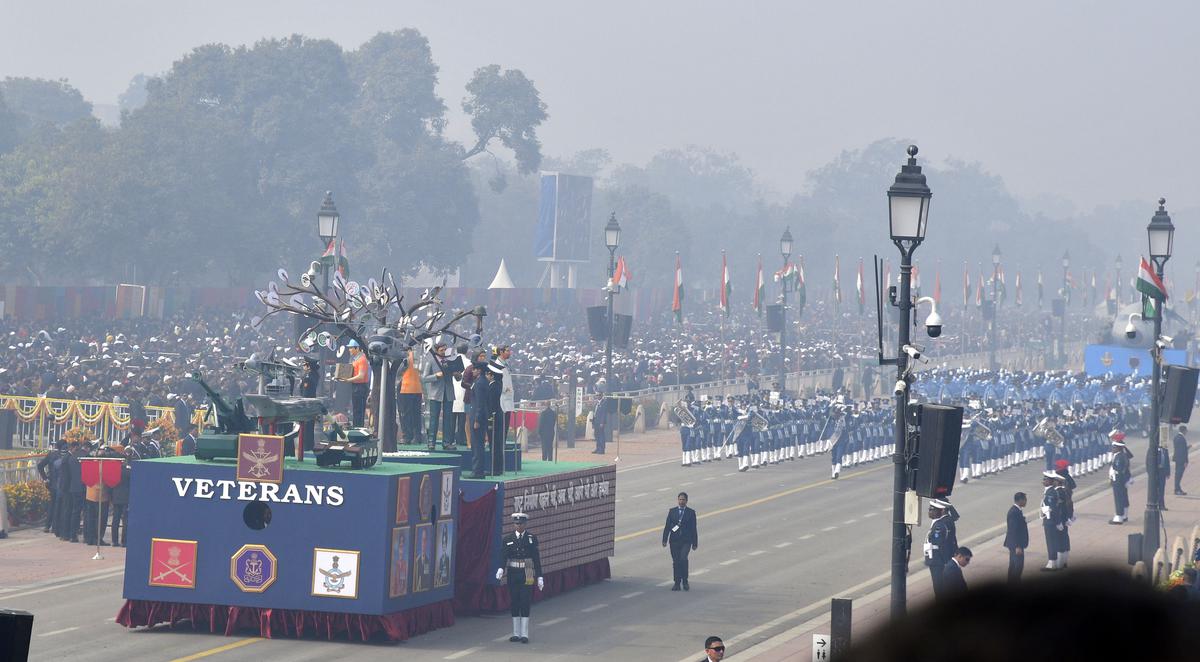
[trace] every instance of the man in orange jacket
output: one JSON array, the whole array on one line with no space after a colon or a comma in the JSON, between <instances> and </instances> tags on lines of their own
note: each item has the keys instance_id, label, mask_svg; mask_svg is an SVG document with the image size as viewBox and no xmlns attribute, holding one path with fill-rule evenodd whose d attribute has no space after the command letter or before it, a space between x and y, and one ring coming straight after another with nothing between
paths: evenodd
<instances>
[{"instance_id":1,"label":"man in orange jacket","mask_svg":"<svg viewBox=\"0 0 1200 662\"><path fill-rule=\"evenodd\" d=\"M370 370L367 358L356 341L351 340L347 345L352 358L353 373L346 381L352 385L351 399L352 411L352 427L363 427L365 420L365 414L370 385Z\"/></svg>"},{"instance_id":2,"label":"man in orange jacket","mask_svg":"<svg viewBox=\"0 0 1200 662\"><path fill-rule=\"evenodd\" d=\"M419 444L424 436L421 423L421 408L422 386L413 351L409 349L406 369L402 373L398 401L401 429L402 443L413 444Z\"/></svg>"}]
</instances>

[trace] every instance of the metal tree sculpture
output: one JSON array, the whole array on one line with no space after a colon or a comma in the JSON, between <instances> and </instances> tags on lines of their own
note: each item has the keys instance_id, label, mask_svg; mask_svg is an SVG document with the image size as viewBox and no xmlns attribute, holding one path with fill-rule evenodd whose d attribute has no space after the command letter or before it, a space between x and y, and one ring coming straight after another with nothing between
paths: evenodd
<instances>
[{"instance_id":1,"label":"metal tree sculpture","mask_svg":"<svg viewBox=\"0 0 1200 662\"><path fill-rule=\"evenodd\" d=\"M364 285L346 279L338 271L325 291L319 286L321 263L315 260L297 283L293 283L284 269L277 271L279 282L270 281L266 290L254 293L268 310L263 316L252 318L251 325L257 329L266 317L279 313L291 313L315 322L296 339L296 347L305 354L320 347L332 350L354 340L375 368L372 372L372 389L377 394L378 412L376 430L385 450L394 450L395 441L394 410L394 375L407 367L408 351L428 340L455 338L476 347L480 345L486 309L482 306L459 312L448 318L439 297L442 287L426 289L416 303L406 307L399 289L387 268L377 282L373 277ZM466 335L453 328L468 317L475 320L474 332Z\"/></svg>"}]
</instances>

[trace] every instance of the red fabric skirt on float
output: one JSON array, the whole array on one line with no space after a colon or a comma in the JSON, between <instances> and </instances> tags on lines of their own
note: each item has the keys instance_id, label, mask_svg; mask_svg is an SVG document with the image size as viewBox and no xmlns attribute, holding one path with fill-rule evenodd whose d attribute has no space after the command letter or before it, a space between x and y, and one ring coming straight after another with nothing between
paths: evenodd
<instances>
[{"instance_id":1,"label":"red fabric skirt on float","mask_svg":"<svg viewBox=\"0 0 1200 662\"><path fill-rule=\"evenodd\" d=\"M352 641L367 641L379 635L387 641L400 641L437 629L453 625L455 621L451 599L382 616L344 613L166 602L139 600L127 600L116 618L117 623L129 628L166 623L173 627L185 623L193 629L230 636L248 630L266 638L297 638L310 637L332 640L344 637Z\"/></svg>"}]
</instances>

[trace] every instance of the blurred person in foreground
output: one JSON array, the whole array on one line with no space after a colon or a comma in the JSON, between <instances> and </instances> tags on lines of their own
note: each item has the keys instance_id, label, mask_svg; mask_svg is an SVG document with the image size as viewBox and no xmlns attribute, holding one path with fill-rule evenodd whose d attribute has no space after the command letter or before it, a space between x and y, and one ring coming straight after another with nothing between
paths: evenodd
<instances>
[{"instance_id":1,"label":"blurred person in foreground","mask_svg":"<svg viewBox=\"0 0 1200 662\"><path fill-rule=\"evenodd\" d=\"M1181 601L1128 577L1126 572L1098 569L1049 575L1013 587L999 581L977 586L968 592L931 603L885 625L851 647L839 660L858 662L1013 662L1061 662L1069 660L1127 659L1142 662L1186 662L1200 658L1200 604ZM1120 631L1110 636L1096 636L1097 623L1119 625Z\"/></svg>"}]
</instances>

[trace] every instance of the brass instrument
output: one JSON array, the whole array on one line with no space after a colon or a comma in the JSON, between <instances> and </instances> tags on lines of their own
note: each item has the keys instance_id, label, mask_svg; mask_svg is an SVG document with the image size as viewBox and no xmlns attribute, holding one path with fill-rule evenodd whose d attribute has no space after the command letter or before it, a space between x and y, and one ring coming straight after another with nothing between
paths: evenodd
<instances>
[{"instance_id":1,"label":"brass instrument","mask_svg":"<svg viewBox=\"0 0 1200 662\"><path fill-rule=\"evenodd\" d=\"M981 440L990 441L993 436L993 431L980 420L981 417L976 417L973 421L975 428L975 433Z\"/></svg>"},{"instance_id":2,"label":"brass instrument","mask_svg":"<svg viewBox=\"0 0 1200 662\"><path fill-rule=\"evenodd\" d=\"M696 425L696 419L684 400L681 400L672 407L672 413L679 419L680 423L683 427L691 428Z\"/></svg>"},{"instance_id":3,"label":"brass instrument","mask_svg":"<svg viewBox=\"0 0 1200 662\"><path fill-rule=\"evenodd\" d=\"M1047 441L1056 446L1062 446L1065 442L1064 436L1058 431L1056 426L1051 423L1049 417L1043 419L1033 428L1034 435Z\"/></svg>"},{"instance_id":4,"label":"brass instrument","mask_svg":"<svg viewBox=\"0 0 1200 662\"><path fill-rule=\"evenodd\" d=\"M752 411L750 417L752 426L755 431L762 432L767 430L769 426L769 421L767 418L757 411Z\"/></svg>"}]
</instances>

